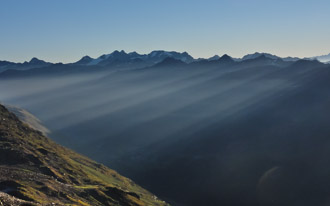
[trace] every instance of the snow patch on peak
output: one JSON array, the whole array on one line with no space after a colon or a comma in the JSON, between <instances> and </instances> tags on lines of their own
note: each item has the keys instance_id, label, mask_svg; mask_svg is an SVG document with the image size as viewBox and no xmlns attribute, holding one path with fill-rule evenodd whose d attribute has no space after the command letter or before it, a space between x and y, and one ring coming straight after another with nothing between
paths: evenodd
<instances>
[{"instance_id":1,"label":"snow patch on peak","mask_svg":"<svg viewBox=\"0 0 330 206\"><path fill-rule=\"evenodd\" d=\"M86 64L89 65L96 65L102 61L104 59L98 58L96 59L94 59L88 63Z\"/></svg>"}]
</instances>

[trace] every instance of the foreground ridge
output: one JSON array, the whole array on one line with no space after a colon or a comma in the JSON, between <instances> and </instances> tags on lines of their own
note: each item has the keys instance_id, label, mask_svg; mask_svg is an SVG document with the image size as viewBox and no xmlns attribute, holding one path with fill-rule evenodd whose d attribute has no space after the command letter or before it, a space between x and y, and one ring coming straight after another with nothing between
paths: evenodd
<instances>
[{"instance_id":1,"label":"foreground ridge","mask_svg":"<svg viewBox=\"0 0 330 206\"><path fill-rule=\"evenodd\" d=\"M55 143L46 137L40 132L30 128L29 126L23 123L12 113L7 110L4 106L0 105L0 205L94 205L166 205L166 203L160 200L155 196L137 185L129 179L106 167L59 145Z\"/></svg>"}]
</instances>

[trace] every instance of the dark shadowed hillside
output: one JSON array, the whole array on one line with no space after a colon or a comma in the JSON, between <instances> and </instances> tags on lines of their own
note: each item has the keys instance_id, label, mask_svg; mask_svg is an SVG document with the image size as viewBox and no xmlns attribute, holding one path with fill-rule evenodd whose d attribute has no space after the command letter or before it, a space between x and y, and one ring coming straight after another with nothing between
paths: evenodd
<instances>
[{"instance_id":1,"label":"dark shadowed hillside","mask_svg":"<svg viewBox=\"0 0 330 206\"><path fill-rule=\"evenodd\" d=\"M142 205L165 205L165 203L159 200L150 193L140 187L130 180L120 175L116 172L108 168L74 152L58 145L47 138L40 132L32 129L27 125L21 122L14 114L9 112L6 108L0 105L0 205L77 205L87 206L104 205L129 205L133 206Z\"/></svg>"}]
</instances>

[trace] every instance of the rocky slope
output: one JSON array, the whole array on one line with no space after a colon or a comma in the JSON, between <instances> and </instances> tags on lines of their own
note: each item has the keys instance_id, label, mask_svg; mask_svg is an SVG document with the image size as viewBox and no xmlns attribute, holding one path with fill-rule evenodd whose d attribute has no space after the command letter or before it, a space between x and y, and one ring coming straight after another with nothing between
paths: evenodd
<instances>
[{"instance_id":1,"label":"rocky slope","mask_svg":"<svg viewBox=\"0 0 330 206\"><path fill-rule=\"evenodd\" d=\"M94 205L167 205L162 201L127 178L108 168L57 144L46 137L40 132L30 128L27 124L23 123L12 113L7 110L4 106L0 105L0 205L84 205L82 206Z\"/></svg>"}]
</instances>

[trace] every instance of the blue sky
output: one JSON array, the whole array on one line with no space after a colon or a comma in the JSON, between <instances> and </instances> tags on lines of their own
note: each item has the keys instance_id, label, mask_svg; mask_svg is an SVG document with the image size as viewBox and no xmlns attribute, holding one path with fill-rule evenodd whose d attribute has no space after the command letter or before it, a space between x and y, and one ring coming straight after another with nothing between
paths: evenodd
<instances>
[{"instance_id":1,"label":"blue sky","mask_svg":"<svg viewBox=\"0 0 330 206\"><path fill-rule=\"evenodd\" d=\"M0 0L0 60L6 60L21 62L36 57L53 62L73 62L85 55L96 57L114 50L136 51L140 53L148 53L153 50L167 50L186 51L195 57L208 57L217 54L221 55L225 53L235 57L240 57L245 54L256 52L269 52L281 56L293 56L304 57L330 53L330 0L324 0L182 0L39 0Z\"/></svg>"}]
</instances>

